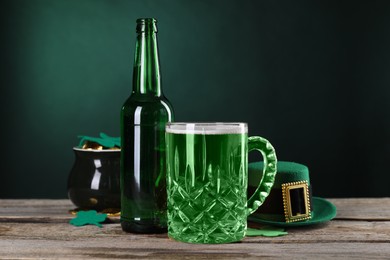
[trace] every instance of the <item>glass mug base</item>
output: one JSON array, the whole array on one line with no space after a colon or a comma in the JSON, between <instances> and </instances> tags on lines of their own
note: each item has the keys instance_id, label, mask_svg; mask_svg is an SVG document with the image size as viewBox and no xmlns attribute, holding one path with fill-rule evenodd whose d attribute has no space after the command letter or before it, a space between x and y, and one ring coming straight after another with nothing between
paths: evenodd
<instances>
[{"instance_id":1,"label":"glass mug base","mask_svg":"<svg viewBox=\"0 0 390 260\"><path fill-rule=\"evenodd\" d=\"M212 244L231 243L241 241L245 237L246 229L246 221L242 222L237 222L235 221L229 224L223 223L221 226L217 223L204 223L200 225L186 225L179 221L169 225L168 232L168 237L178 241L189 243L200 244Z\"/></svg>"},{"instance_id":2,"label":"glass mug base","mask_svg":"<svg viewBox=\"0 0 390 260\"><path fill-rule=\"evenodd\" d=\"M192 234L188 236L180 235L173 235L168 233L168 237L176 241L185 242L183 243L200 244L215 244L232 243L241 241L245 236L244 232L241 233L243 234L237 234L232 238L226 238L224 233L220 233L220 235L216 234L215 236L210 239L211 238L205 238L204 239L203 234Z\"/></svg>"}]
</instances>

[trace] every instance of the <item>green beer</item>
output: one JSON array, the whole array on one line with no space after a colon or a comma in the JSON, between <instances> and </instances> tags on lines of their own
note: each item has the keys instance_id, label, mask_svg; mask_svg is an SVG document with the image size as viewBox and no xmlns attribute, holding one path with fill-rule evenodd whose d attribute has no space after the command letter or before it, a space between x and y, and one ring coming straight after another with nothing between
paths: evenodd
<instances>
[{"instance_id":1,"label":"green beer","mask_svg":"<svg viewBox=\"0 0 390 260\"><path fill-rule=\"evenodd\" d=\"M247 185L248 145L247 126L243 123L236 123L224 124L218 123L202 124L168 123L166 129L167 161L168 225L168 235L175 240L193 243L224 243L238 241L244 237L246 232L248 211L247 204Z\"/></svg>"}]
</instances>

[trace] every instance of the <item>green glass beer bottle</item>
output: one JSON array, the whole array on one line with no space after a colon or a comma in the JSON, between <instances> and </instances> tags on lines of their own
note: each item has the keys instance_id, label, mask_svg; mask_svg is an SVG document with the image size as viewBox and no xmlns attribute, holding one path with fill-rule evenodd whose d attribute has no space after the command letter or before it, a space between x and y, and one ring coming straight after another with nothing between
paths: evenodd
<instances>
[{"instance_id":1,"label":"green glass beer bottle","mask_svg":"<svg viewBox=\"0 0 390 260\"><path fill-rule=\"evenodd\" d=\"M124 231L136 233L161 233L167 231L166 194L166 167L165 144L165 124L173 120L173 109L169 102L162 93L157 38L157 22L154 18L137 19L137 35L133 75L133 89L131 94L124 104L121 111L121 226Z\"/></svg>"}]
</instances>

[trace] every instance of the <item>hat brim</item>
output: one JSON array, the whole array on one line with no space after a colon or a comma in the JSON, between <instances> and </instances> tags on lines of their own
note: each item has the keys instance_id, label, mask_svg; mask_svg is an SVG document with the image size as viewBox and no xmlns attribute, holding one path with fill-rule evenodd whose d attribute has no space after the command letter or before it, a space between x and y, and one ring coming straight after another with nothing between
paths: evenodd
<instances>
[{"instance_id":1,"label":"hat brim","mask_svg":"<svg viewBox=\"0 0 390 260\"><path fill-rule=\"evenodd\" d=\"M284 227L294 227L311 225L320 224L329 221L335 217L337 213L337 210L335 205L325 199L318 197L312 197L312 202L314 211L312 213L312 218L308 220L296 222L289 222L291 223L273 221L262 219L255 213L249 216L248 215L248 220L253 222L270 225Z\"/></svg>"}]
</instances>

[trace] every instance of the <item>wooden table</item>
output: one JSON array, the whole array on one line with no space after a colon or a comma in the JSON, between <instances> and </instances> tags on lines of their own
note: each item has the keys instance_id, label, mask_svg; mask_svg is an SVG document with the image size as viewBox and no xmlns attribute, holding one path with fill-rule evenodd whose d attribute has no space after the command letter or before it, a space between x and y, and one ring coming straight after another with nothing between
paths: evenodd
<instances>
[{"instance_id":1,"label":"wooden table","mask_svg":"<svg viewBox=\"0 0 390 260\"><path fill-rule=\"evenodd\" d=\"M129 259L133 258L192 259L259 258L257 257L300 259L336 258L365 259L390 259L390 198L379 198L377 199L329 199L338 207L338 213L336 218L330 222L316 226L287 229L289 235L278 237L248 237L237 243L214 245L202 245L177 242L167 238L167 234L153 235L139 235L124 233L121 229L118 219L111 219L113 223L104 224L102 228L95 226L74 227L68 223L72 216L67 211L74 208L69 200L0 200L0 259L46 259L50 258L63 259L83 259L87 258L100 259Z\"/></svg>"}]
</instances>

